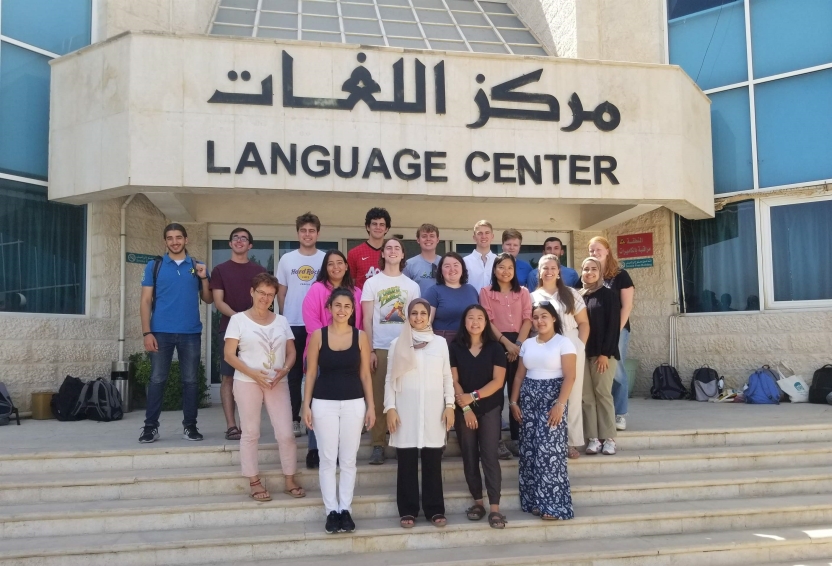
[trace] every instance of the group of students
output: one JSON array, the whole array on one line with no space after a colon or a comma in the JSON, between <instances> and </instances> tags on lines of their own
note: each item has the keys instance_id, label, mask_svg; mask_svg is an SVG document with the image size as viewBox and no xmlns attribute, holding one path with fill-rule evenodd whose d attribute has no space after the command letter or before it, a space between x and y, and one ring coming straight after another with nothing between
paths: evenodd
<instances>
[{"instance_id":1,"label":"group of students","mask_svg":"<svg viewBox=\"0 0 832 566\"><path fill-rule=\"evenodd\" d=\"M503 233L503 254L492 253L493 227L484 219L474 226L475 250L464 258L452 251L438 257L439 230L431 224L420 225L416 235L422 254L406 260L402 242L385 238L392 224L386 209L372 208L365 217L368 240L344 255L339 250L316 250L320 221L310 212L297 218L300 248L281 257L275 277L247 259L254 240L246 228L235 229L230 236L232 259L215 267L208 283L206 270L186 254L187 234L179 224L165 230L167 252L158 278L149 264L143 281L142 326L153 367L146 420L140 443L158 439L158 412L150 398L158 381L163 388L173 349L149 348L168 330L158 326L161 301L177 281L171 271L188 261L200 292L190 294L215 303L222 316L220 331L224 340L222 400L228 425L226 439L239 439L242 474L249 479L252 499L266 502L272 497L259 478L257 451L261 408L265 404L278 442L286 495L304 498L305 492L295 479L300 422L309 430L308 468L319 468L327 532L351 532L356 526L350 515L360 438L365 427L371 431L373 449L369 464L384 464L386 446L394 447L398 461L397 496L401 527L412 527L421 509L434 526L446 525L441 466L448 430L456 429L466 480L474 502L465 514L473 521L487 516L490 527L505 528L506 518L499 512L501 480L499 460L519 456L521 509L551 520L573 517L566 463L584 445L586 454L614 454L616 424L623 429L628 381L617 378L633 296L633 282L617 263L605 238L593 238L579 274L560 265L561 241L549 237L537 269L517 257L523 236L515 229ZM196 441L196 408L185 406L185 438ZM502 415L508 385L510 442L502 442ZM481 464L490 508L484 509ZM612 399L623 390L624 406ZM240 428L234 420L235 402L240 415ZM177 298L186 298L189 282ZM271 311L276 297L280 314Z\"/></svg>"}]
</instances>

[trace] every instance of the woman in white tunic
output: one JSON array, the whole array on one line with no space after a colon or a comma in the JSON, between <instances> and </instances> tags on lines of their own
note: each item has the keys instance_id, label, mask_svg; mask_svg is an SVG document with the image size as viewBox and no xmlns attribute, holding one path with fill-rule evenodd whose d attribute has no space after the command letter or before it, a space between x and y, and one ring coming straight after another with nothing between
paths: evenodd
<instances>
[{"instance_id":1,"label":"woman in white tunic","mask_svg":"<svg viewBox=\"0 0 832 566\"><path fill-rule=\"evenodd\" d=\"M427 519L438 528L446 524L441 466L442 450L445 445L447 432L453 424L455 398L447 344L444 338L435 335L429 323L430 304L424 299L414 299L408 307L408 317L400 336L392 342L390 349L392 357L387 369L385 387L384 408L390 433L390 445L397 448L398 467L397 474L397 502L402 528L412 528L420 509L419 466L420 452L422 465L421 504Z\"/></svg>"}]
</instances>

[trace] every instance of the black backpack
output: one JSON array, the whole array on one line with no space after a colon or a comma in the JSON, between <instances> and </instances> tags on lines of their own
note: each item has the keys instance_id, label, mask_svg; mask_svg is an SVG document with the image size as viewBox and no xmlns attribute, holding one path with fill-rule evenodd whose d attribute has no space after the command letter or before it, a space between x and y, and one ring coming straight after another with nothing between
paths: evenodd
<instances>
[{"instance_id":1,"label":"black backpack","mask_svg":"<svg viewBox=\"0 0 832 566\"><path fill-rule=\"evenodd\" d=\"M688 390L684 387L677 371L674 367L666 363L656 367L653 373L653 384L651 388L651 396L653 399L670 400L675 400L684 399L688 394Z\"/></svg>"},{"instance_id":2,"label":"black backpack","mask_svg":"<svg viewBox=\"0 0 832 566\"><path fill-rule=\"evenodd\" d=\"M103 378L99 378L94 381L85 383L81 396L83 400L81 411L89 419L101 422L108 422L122 419L123 415L122 401L119 392L111 381Z\"/></svg>"},{"instance_id":3,"label":"black backpack","mask_svg":"<svg viewBox=\"0 0 832 566\"><path fill-rule=\"evenodd\" d=\"M4 383L0 382L0 426L4 425L8 425L11 421L13 415L16 417L17 425L21 425L18 409L15 407L7 388Z\"/></svg>"},{"instance_id":4,"label":"black backpack","mask_svg":"<svg viewBox=\"0 0 832 566\"><path fill-rule=\"evenodd\" d=\"M832 391L832 364L827 364L814 372L812 382L809 389L809 403L822 404L827 404L827 397Z\"/></svg>"},{"instance_id":5,"label":"black backpack","mask_svg":"<svg viewBox=\"0 0 832 566\"><path fill-rule=\"evenodd\" d=\"M689 396L689 400L704 401L717 398L721 392L720 381L720 377L717 371L704 364L703 366L694 370L691 381Z\"/></svg>"},{"instance_id":6,"label":"black backpack","mask_svg":"<svg viewBox=\"0 0 832 566\"><path fill-rule=\"evenodd\" d=\"M87 417L81 410L82 401L81 396L84 389L85 382L83 380L67 375L58 392L52 396L50 405L53 414L58 421L73 421L82 420Z\"/></svg>"}]
</instances>

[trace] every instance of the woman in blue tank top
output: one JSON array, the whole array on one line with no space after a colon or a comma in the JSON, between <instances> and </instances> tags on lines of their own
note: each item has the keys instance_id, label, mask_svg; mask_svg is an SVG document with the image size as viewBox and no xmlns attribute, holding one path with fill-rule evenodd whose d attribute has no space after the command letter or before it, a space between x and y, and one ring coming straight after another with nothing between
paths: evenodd
<instances>
[{"instance_id":1,"label":"woman in blue tank top","mask_svg":"<svg viewBox=\"0 0 832 566\"><path fill-rule=\"evenodd\" d=\"M310 339L307 352L307 368L303 412L303 419L306 427L315 431L320 457L319 475L321 492L327 515L325 530L330 534L355 531L355 524L350 516L356 474L356 460L363 425L371 429L375 420L370 367L371 348L366 335L349 324L349 320L355 311L355 299L350 290L340 287L332 292L326 305L332 316L332 323L314 332ZM340 483L336 487L336 461L341 468Z\"/></svg>"}]
</instances>

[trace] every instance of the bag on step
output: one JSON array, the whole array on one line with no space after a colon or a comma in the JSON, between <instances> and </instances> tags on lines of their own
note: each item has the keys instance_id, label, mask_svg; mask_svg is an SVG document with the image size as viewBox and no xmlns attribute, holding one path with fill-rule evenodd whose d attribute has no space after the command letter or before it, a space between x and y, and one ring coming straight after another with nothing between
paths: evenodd
<instances>
[{"instance_id":1,"label":"bag on step","mask_svg":"<svg viewBox=\"0 0 832 566\"><path fill-rule=\"evenodd\" d=\"M814 372L813 376L812 383L809 389L809 402L817 404L825 404L830 393L832 393L832 364L827 364Z\"/></svg>"},{"instance_id":2,"label":"bag on step","mask_svg":"<svg viewBox=\"0 0 832 566\"><path fill-rule=\"evenodd\" d=\"M792 403L802 403L808 401L809 393L809 387L802 377L794 374L794 371L781 361L777 367L777 385Z\"/></svg>"},{"instance_id":3,"label":"bag on step","mask_svg":"<svg viewBox=\"0 0 832 566\"><path fill-rule=\"evenodd\" d=\"M99 378L92 382L88 382L85 386L86 392L81 395L84 400L83 407L83 411L87 419L103 422L108 422L122 419L123 415L122 400L118 391L114 385L110 380L103 378Z\"/></svg>"},{"instance_id":4,"label":"bag on step","mask_svg":"<svg viewBox=\"0 0 832 566\"><path fill-rule=\"evenodd\" d=\"M82 420L86 418L85 414L81 412L82 401L81 395L84 390L85 382L78 378L67 375L64 381L60 387L58 393L53 395L50 403L53 414L58 421L73 421Z\"/></svg>"},{"instance_id":5,"label":"bag on step","mask_svg":"<svg viewBox=\"0 0 832 566\"><path fill-rule=\"evenodd\" d=\"M781 391L777 384L777 380L774 374L768 365L764 365L749 376L747 385L744 391L745 402L749 404L780 404Z\"/></svg>"},{"instance_id":6,"label":"bag on step","mask_svg":"<svg viewBox=\"0 0 832 566\"><path fill-rule=\"evenodd\" d=\"M674 367L666 363L656 367L653 373L653 383L651 387L651 396L653 399L668 400L675 400L684 399L688 394L688 390L684 387L677 371Z\"/></svg>"},{"instance_id":7,"label":"bag on step","mask_svg":"<svg viewBox=\"0 0 832 566\"><path fill-rule=\"evenodd\" d=\"M704 402L717 400L722 390L723 378L720 377L717 371L704 364L703 366L695 370L692 377L689 395L691 400Z\"/></svg>"},{"instance_id":8,"label":"bag on step","mask_svg":"<svg viewBox=\"0 0 832 566\"><path fill-rule=\"evenodd\" d=\"M19 427L20 423L19 410L15 407L10 394L4 383L0 382L0 426L9 425L14 415Z\"/></svg>"}]
</instances>

